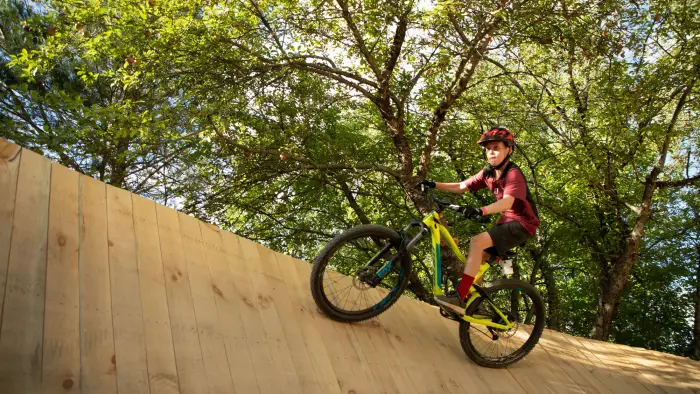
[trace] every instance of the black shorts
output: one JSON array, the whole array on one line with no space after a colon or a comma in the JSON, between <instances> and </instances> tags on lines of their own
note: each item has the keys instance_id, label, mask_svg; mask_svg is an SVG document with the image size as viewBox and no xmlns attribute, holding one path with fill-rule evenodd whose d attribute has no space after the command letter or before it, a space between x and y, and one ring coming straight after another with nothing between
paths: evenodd
<instances>
[{"instance_id":1,"label":"black shorts","mask_svg":"<svg viewBox=\"0 0 700 394\"><path fill-rule=\"evenodd\" d=\"M485 252L494 255L502 255L509 250L524 243L526 241L532 237L522 226L519 222L515 221L495 225L487 231L491 238L494 246L486 249Z\"/></svg>"}]
</instances>

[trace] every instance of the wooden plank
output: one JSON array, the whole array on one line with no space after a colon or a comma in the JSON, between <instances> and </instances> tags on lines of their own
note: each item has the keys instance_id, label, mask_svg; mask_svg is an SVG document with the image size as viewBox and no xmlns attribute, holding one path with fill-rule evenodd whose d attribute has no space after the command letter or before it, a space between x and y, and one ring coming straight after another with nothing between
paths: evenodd
<instances>
[{"instance_id":1,"label":"wooden plank","mask_svg":"<svg viewBox=\"0 0 700 394\"><path fill-rule=\"evenodd\" d=\"M587 393L594 394L612 394L612 391L606 386L589 370L590 364L586 358L575 348L571 344L568 340L562 337L563 334L550 330L545 330L539 344L550 356L550 362L556 362L561 368L571 379L577 383L579 387Z\"/></svg>"},{"instance_id":2,"label":"wooden plank","mask_svg":"<svg viewBox=\"0 0 700 394\"><path fill-rule=\"evenodd\" d=\"M296 316L295 320L298 322L300 331L315 373L319 388L322 393L335 393L339 394L341 391L327 351L312 315L308 313L301 298L305 296L301 293L306 293L306 298L310 297L309 289L306 285L302 290L298 285L296 268L293 264L297 264L294 259L288 256L278 254L276 257L277 267L279 274L284 281L285 291L290 304L288 310Z\"/></svg>"},{"instance_id":3,"label":"wooden plank","mask_svg":"<svg viewBox=\"0 0 700 394\"><path fill-rule=\"evenodd\" d=\"M185 255L194 305L197 325L208 384L211 393L230 393L234 390L229 367L224 340L220 332L219 321L209 269L204 255L198 219L179 212L179 219Z\"/></svg>"},{"instance_id":4,"label":"wooden plank","mask_svg":"<svg viewBox=\"0 0 700 394\"><path fill-rule=\"evenodd\" d=\"M269 350L277 377L285 387L285 392L300 392L300 384L291 354L282 328L282 324L293 324L281 321L276 300L281 283L272 279L262 266L262 257L258 248L259 244L251 242L245 239L240 239L243 258L248 275L248 279L253 298L258 311L265 340Z\"/></svg>"},{"instance_id":5,"label":"wooden plank","mask_svg":"<svg viewBox=\"0 0 700 394\"><path fill-rule=\"evenodd\" d=\"M653 367L653 370L661 374L665 381L672 382L674 387L678 387L689 390L694 393L700 393L700 361L692 360L688 358L652 350L626 347L634 350L634 354L637 355L636 359L651 360L657 361L657 365Z\"/></svg>"},{"instance_id":6,"label":"wooden plank","mask_svg":"<svg viewBox=\"0 0 700 394\"><path fill-rule=\"evenodd\" d=\"M283 332L278 334L282 334L288 349L295 373L295 377L298 381L299 386L302 393L321 393L317 378L307 349L297 321L298 316L291 304L290 295L279 269L277 253L258 244L260 259L260 267L264 271L258 275L263 275L271 291L269 296L275 304L281 327Z\"/></svg>"},{"instance_id":7,"label":"wooden plank","mask_svg":"<svg viewBox=\"0 0 700 394\"><path fill-rule=\"evenodd\" d=\"M448 321L440 316L436 308L424 303L403 297L393 307L407 320L406 325L421 344L424 357L433 361L434 368L438 371L437 375L441 380L440 389L458 392L474 390L480 391L499 390L501 383L493 382L490 389L483 381L483 377L478 373L478 369L462 352L458 341L448 340L456 334L457 322ZM443 326L443 319L450 326Z\"/></svg>"},{"instance_id":8,"label":"wooden plank","mask_svg":"<svg viewBox=\"0 0 700 394\"><path fill-rule=\"evenodd\" d=\"M591 366L591 372L606 386L612 391L616 393L620 392L641 393L649 393L649 391L632 376L615 369L609 367L595 354L588 349L580 340L581 338L566 335L565 338L571 342L581 353L587 359Z\"/></svg>"},{"instance_id":9,"label":"wooden plank","mask_svg":"<svg viewBox=\"0 0 700 394\"><path fill-rule=\"evenodd\" d=\"M209 390L196 322L194 307L189 281L189 275L186 264L178 215L176 211L157 204L156 209L160 244L168 303L169 313L176 364L180 389L183 394L196 393L207 393Z\"/></svg>"},{"instance_id":10,"label":"wooden plank","mask_svg":"<svg viewBox=\"0 0 700 394\"><path fill-rule=\"evenodd\" d=\"M314 315L317 320L331 322L329 329L331 336L327 341L339 342L345 357L350 366L355 381L365 381L370 382L366 390L388 393L399 392L400 384L396 382L394 375L391 371L391 367L385 365L368 335L366 331L356 328L354 324L335 322L320 312L314 302L312 310L318 312ZM335 283L340 292L340 296L332 302L350 308L349 303L357 301L357 294L351 295L345 290L353 287L352 279L336 272L327 270L324 274L328 276L328 280L323 282L325 287ZM307 290L309 285L311 266L304 266L305 274L303 278ZM367 305L367 299L363 299Z\"/></svg>"},{"instance_id":11,"label":"wooden plank","mask_svg":"<svg viewBox=\"0 0 700 394\"><path fill-rule=\"evenodd\" d=\"M347 323L340 323L334 322L331 327L334 331L333 341L339 341L351 366L353 375L358 379L364 379L374 383L370 386L383 393L390 393L397 392L399 388L389 370L371 353L368 358L365 352L375 353L374 346L368 341L366 336L361 332L358 337L353 326ZM358 295L351 295L349 289L353 288L352 279L333 271L326 270L323 276L328 276L328 280L324 279L323 288L336 287L334 293L338 298L331 300L337 305L348 308L350 302L356 302ZM317 316L318 320L329 320L329 318L319 312ZM306 275L306 282L308 287L309 276ZM316 305L313 310L317 310Z\"/></svg>"},{"instance_id":12,"label":"wooden plank","mask_svg":"<svg viewBox=\"0 0 700 394\"><path fill-rule=\"evenodd\" d=\"M353 332L371 369L377 379L384 382L386 388L389 392L404 393L415 393L416 391L404 368L397 363L397 356L386 343L388 339L383 327L377 318L374 319L352 324ZM379 300L382 298L378 296L375 298ZM373 292L373 289L368 291Z\"/></svg>"},{"instance_id":13,"label":"wooden plank","mask_svg":"<svg viewBox=\"0 0 700 394\"><path fill-rule=\"evenodd\" d=\"M131 196L129 192L107 185L107 194L108 237L110 278L117 377L118 391L130 393L148 393L149 389L143 320L138 272Z\"/></svg>"},{"instance_id":14,"label":"wooden plank","mask_svg":"<svg viewBox=\"0 0 700 394\"><path fill-rule=\"evenodd\" d=\"M524 390L511 373L505 374L500 370L480 367L467 357L462 348L459 338L459 323L444 318L439 314L439 310L436 306L424 305L420 310L429 315L421 324L427 326L428 335L432 337L441 353L454 359L455 365L451 367L458 371L456 376L465 376L465 380L469 382L470 386L478 387L478 391L517 392Z\"/></svg>"},{"instance_id":15,"label":"wooden plank","mask_svg":"<svg viewBox=\"0 0 700 394\"><path fill-rule=\"evenodd\" d=\"M343 336L337 334L336 330L340 325L321 315L310 295L309 282L310 265L306 263L295 263L292 268L286 271L289 279L294 285L301 304L300 309L301 314L310 322L309 324L316 328L317 336L321 343L315 346L324 346L326 354L335 375L338 388L344 393L349 392L362 393L377 392L376 383L372 375L363 375L356 372L356 363L347 355L350 351L354 352Z\"/></svg>"},{"instance_id":16,"label":"wooden plank","mask_svg":"<svg viewBox=\"0 0 700 394\"><path fill-rule=\"evenodd\" d=\"M0 138L0 188L3 192L0 195L0 322L2 322L3 308L10 250L10 246L14 217L16 190L22 149L18 146Z\"/></svg>"},{"instance_id":17,"label":"wooden plank","mask_svg":"<svg viewBox=\"0 0 700 394\"><path fill-rule=\"evenodd\" d=\"M664 390L654 384L645 373L644 374L633 365L622 358L616 351L616 345L600 341L584 339L578 340L581 343L595 354L597 358L603 362L611 371L620 372L628 379L633 386L636 386L635 382L643 387L652 394L666 394Z\"/></svg>"},{"instance_id":18,"label":"wooden plank","mask_svg":"<svg viewBox=\"0 0 700 394\"><path fill-rule=\"evenodd\" d=\"M42 386L45 393L80 393L80 342L79 319L80 291L78 266L79 228L78 219L79 174L53 162L51 181L51 194L49 210L49 224L46 278L46 291L44 325Z\"/></svg>"},{"instance_id":19,"label":"wooden plank","mask_svg":"<svg viewBox=\"0 0 700 394\"><path fill-rule=\"evenodd\" d=\"M441 358L433 359L434 354L427 349L425 344L420 336L416 335L411 326L415 322L410 319L410 314L405 314L402 307L415 302L403 296L396 304L379 316L380 323L384 326L384 330L390 338L390 343L395 350L399 361L403 362L410 378L419 393L442 393L446 391L454 393L463 393L466 389L453 378L442 373L435 365L441 362Z\"/></svg>"},{"instance_id":20,"label":"wooden plank","mask_svg":"<svg viewBox=\"0 0 700 394\"><path fill-rule=\"evenodd\" d=\"M638 351L641 349L637 349L623 345L616 345L616 356L633 366L651 382L665 393L672 394L693 394L692 390L687 384L689 379L679 378L683 375L683 371L676 369L673 374L669 374L666 370L668 363L658 358L652 359L648 353L643 354ZM700 373L700 368L697 369L696 373Z\"/></svg>"},{"instance_id":21,"label":"wooden plank","mask_svg":"<svg viewBox=\"0 0 700 394\"><path fill-rule=\"evenodd\" d=\"M28 150L23 150L20 163L16 194L15 217L26 220L14 220L7 275L6 293L3 309L3 318L0 330L0 393L30 393L39 392L41 388L42 349L45 290L46 257L50 175L51 167L49 161L37 154Z\"/></svg>"},{"instance_id":22,"label":"wooden plank","mask_svg":"<svg viewBox=\"0 0 700 394\"><path fill-rule=\"evenodd\" d=\"M87 176L80 175L80 220L79 263L81 300L80 304L81 334L81 384L83 393L112 394L117 393L116 372L116 363L113 332L107 225L106 191L105 184Z\"/></svg>"},{"instance_id":23,"label":"wooden plank","mask_svg":"<svg viewBox=\"0 0 700 394\"><path fill-rule=\"evenodd\" d=\"M587 391L578 385L566 372L560 368L559 363L552 360L544 347L538 344L525 358L508 367L508 371L527 392L535 394L544 392L557 393L584 393Z\"/></svg>"},{"instance_id":24,"label":"wooden plank","mask_svg":"<svg viewBox=\"0 0 700 394\"><path fill-rule=\"evenodd\" d=\"M173 344L167 298L166 294L155 207L155 203L142 197L132 194L132 198L138 269L142 308L148 370L149 385L151 393L174 393L179 392L179 386Z\"/></svg>"},{"instance_id":25,"label":"wooden plank","mask_svg":"<svg viewBox=\"0 0 700 394\"><path fill-rule=\"evenodd\" d=\"M241 308L247 308L240 298L237 297L229 267L227 251L224 247L221 234L223 231L213 226L200 222L200 228L206 257L211 275L212 284L222 332L226 346L230 371L236 393L259 393L258 382L249 349L244 326L240 312Z\"/></svg>"},{"instance_id":26,"label":"wooden plank","mask_svg":"<svg viewBox=\"0 0 700 394\"><path fill-rule=\"evenodd\" d=\"M259 382L261 393L267 393L284 392L288 389L295 391L299 390L298 383L290 387L289 381L282 360L275 360L278 356L276 352L280 349L281 345L272 334L280 331L269 330L268 323L274 320L277 311L270 309L271 303L259 290L258 285L259 279L254 279L259 271L260 258L258 254L257 244L246 239L224 234L225 243L235 257L229 260L231 271L237 291L237 295L248 307L241 310L248 339L254 366Z\"/></svg>"}]
</instances>

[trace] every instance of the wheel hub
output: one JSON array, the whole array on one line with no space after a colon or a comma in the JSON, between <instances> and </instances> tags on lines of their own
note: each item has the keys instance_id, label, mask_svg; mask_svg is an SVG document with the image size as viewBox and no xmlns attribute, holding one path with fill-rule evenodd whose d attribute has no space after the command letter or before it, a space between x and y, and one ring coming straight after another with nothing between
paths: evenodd
<instances>
[{"instance_id":1,"label":"wheel hub","mask_svg":"<svg viewBox=\"0 0 700 394\"><path fill-rule=\"evenodd\" d=\"M369 289L370 287L374 287L371 283L371 279L374 278L376 272L376 268L368 268L364 267L357 270L355 275L353 277L353 287L361 291Z\"/></svg>"}]
</instances>

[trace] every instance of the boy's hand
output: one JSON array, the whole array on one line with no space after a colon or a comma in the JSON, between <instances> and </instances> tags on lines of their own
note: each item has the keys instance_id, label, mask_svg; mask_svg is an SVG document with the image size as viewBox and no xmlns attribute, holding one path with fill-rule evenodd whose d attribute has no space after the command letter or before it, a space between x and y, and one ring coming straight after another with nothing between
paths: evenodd
<instances>
[{"instance_id":1,"label":"boy's hand","mask_svg":"<svg viewBox=\"0 0 700 394\"><path fill-rule=\"evenodd\" d=\"M417 185L420 186L426 186L430 188L436 188L436 183L433 181L427 180L423 180Z\"/></svg>"},{"instance_id":2,"label":"boy's hand","mask_svg":"<svg viewBox=\"0 0 700 394\"><path fill-rule=\"evenodd\" d=\"M466 206L459 208L459 212L463 214L466 218L473 219L483 216L483 211L479 208L475 208L467 206Z\"/></svg>"}]
</instances>

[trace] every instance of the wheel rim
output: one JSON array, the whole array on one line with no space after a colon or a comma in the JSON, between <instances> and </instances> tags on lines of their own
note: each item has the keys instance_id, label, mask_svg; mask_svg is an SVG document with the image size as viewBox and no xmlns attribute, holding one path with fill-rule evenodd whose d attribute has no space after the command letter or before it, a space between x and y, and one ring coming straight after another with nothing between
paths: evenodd
<instances>
[{"instance_id":1,"label":"wheel rim","mask_svg":"<svg viewBox=\"0 0 700 394\"><path fill-rule=\"evenodd\" d=\"M534 328L543 325L539 320L544 316L539 316L535 309L536 305L534 301L522 288L504 288L493 291L489 295L500 311L506 315L513 326L506 331L475 324L471 324L467 332L467 338L474 352L482 359L492 363L504 364L519 358L528 352L532 344L531 338ZM502 323L502 319L485 300L480 299L474 313L483 316L489 316L493 322Z\"/></svg>"}]
</instances>

